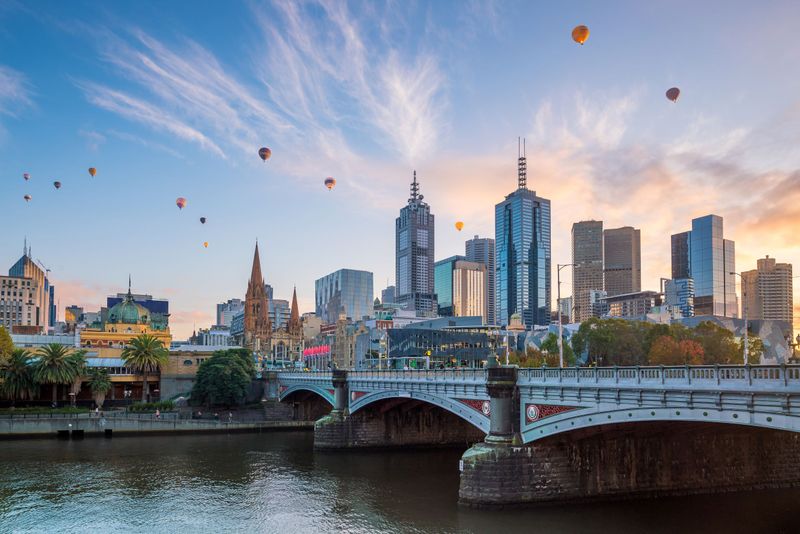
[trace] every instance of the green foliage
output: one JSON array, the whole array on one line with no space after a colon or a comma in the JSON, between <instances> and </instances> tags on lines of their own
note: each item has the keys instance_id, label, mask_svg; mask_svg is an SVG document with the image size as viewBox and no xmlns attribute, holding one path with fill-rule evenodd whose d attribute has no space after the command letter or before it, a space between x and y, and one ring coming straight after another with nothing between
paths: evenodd
<instances>
[{"instance_id":1,"label":"green foliage","mask_svg":"<svg viewBox=\"0 0 800 534\"><path fill-rule=\"evenodd\" d=\"M245 349L232 349L223 351L217 351L207 360L200 365L191 395L193 401L208 405L222 405L229 406L243 403L249 386L255 371L250 353Z\"/></svg>"},{"instance_id":2,"label":"green foliage","mask_svg":"<svg viewBox=\"0 0 800 534\"><path fill-rule=\"evenodd\" d=\"M134 403L127 408L129 412L145 413L154 412L158 410L162 412L171 411L175 409L174 401L169 400L165 400L163 401L144 403Z\"/></svg>"},{"instance_id":3,"label":"green foliage","mask_svg":"<svg viewBox=\"0 0 800 534\"><path fill-rule=\"evenodd\" d=\"M33 376L36 381L41 384L52 384L52 401L56 402L57 388L58 384L71 384L81 377L85 369L85 353L81 351L74 351L67 346L51 343L40 348L36 354L38 359L34 365Z\"/></svg>"},{"instance_id":4,"label":"green foliage","mask_svg":"<svg viewBox=\"0 0 800 534\"><path fill-rule=\"evenodd\" d=\"M105 394L112 388L112 384L106 369L90 369L88 376L88 384L93 394Z\"/></svg>"},{"instance_id":5,"label":"green foliage","mask_svg":"<svg viewBox=\"0 0 800 534\"><path fill-rule=\"evenodd\" d=\"M7 358L11 355L14 348L13 342L7 330L2 326L0 326L0 362Z\"/></svg>"},{"instance_id":6,"label":"green foliage","mask_svg":"<svg viewBox=\"0 0 800 534\"><path fill-rule=\"evenodd\" d=\"M731 364L742 363L742 358L740 348L732 332L710 321L705 321L691 331L694 339L702 345L704 352L704 363L709 364Z\"/></svg>"},{"instance_id":7,"label":"green foliage","mask_svg":"<svg viewBox=\"0 0 800 534\"><path fill-rule=\"evenodd\" d=\"M541 345L541 351L549 356L555 355L557 365L559 364L558 359L559 352L558 343L558 335L554 333L550 333L543 341ZM564 366L574 366L576 362L575 354L569 343L565 339L562 343L562 347L564 360Z\"/></svg>"},{"instance_id":8,"label":"green foliage","mask_svg":"<svg viewBox=\"0 0 800 534\"><path fill-rule=\"evenodd\" d=\"M64 406L66 407L53 408L45 407L16 407L0 409L0 414L17 414L15 415L24 414L75 414L86 413L90 411L90 408L82 407Z\"/></svg>"},{"instance_id":9,"label":"green foliage","mask_svg":"<svg viewBox=\"0 0 800 534\"><path fill-rule=\"evenodd\" d=\"M121 356L125 362L126 366L138 371L143 375L142 402L147 400L148 389L147 374L156 372L164 365L168 362L169 353L160 340L153 336L148 334L140 334L129 341L127 346L123 350Z\"/></svg>"},{"instance_id":10,"label":"green foliage","mask_svg":"<svg viewBox=\"0 0 800 534\"><path fill-rule=\"evenodd\" d=\"M4 398L14 401L17 400L24 400L33 397L38 389L33 374L32 362L30 353L23 349L14 349L0 364L0 392Z\"/></svg>"}]
</instances>

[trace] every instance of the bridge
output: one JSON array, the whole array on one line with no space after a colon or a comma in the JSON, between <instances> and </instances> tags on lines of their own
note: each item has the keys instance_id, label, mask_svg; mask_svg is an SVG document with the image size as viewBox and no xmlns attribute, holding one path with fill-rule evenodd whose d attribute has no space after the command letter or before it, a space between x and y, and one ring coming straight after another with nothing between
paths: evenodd
<instances>
[{"instance_id":1,"label":"bridge","mask_svg":"<svg viewBox=\"0 0 800 534\"><path fill-rule=\"evenodd\" d=\"M483 369L422 370L335 370L328 372L278 372L271 377L268 395L281 401L315 406L312 412L320 416L315 426L315 446L320 449L461 444L473 446L461 458L461 502L478 506L644 495L664 495L800 484L800 436L800 366L719 366L572 368L531 368L489 366Z\"/></svg>"}]
</instances>

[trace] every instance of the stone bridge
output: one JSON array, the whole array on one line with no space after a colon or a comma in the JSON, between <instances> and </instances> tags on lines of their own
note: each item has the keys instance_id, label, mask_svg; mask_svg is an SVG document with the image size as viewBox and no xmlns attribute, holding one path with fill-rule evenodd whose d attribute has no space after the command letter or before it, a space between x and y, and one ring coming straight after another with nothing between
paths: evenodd
<instances>
[{"instance_id":1,"label":"stone bridge","mask_svg":"<svg viewBox=\"0 0 800 534\"><path fill-rule=\"evenodd\" d=\"M315 446L320 449L422 445L473 445L462 457L460 501L479 506L709 492L800 484L800 366L776 366L712 366L519 369L515 367L445 370L383 370L315 372L280 372L271 377L268 395L288 402L317 403L316 414L325 413L319 405L327 405L331 412L315 424Z\"/></svg>"}]
</instances>

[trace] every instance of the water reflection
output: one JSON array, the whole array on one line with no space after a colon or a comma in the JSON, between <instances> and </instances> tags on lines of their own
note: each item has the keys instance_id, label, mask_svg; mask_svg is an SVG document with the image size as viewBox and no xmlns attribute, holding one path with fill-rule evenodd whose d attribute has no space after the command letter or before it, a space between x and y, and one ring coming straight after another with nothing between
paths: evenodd
<instances>
[{"instance_id":1,"label":"water reflection","mask_svg":"<svg viewBox=\"0 0 800 534\"><path fill-rule=\"evenodd\" d=\"M314 453L311 433L285 433L88 439L74 442L49 440L0 442L0 532L132 532L334 532L670 532L796 532L800 523L795 512L800 490L790 490L499 511L476 511L457 507L459 450L369 451Z\"/></svg>"}]
</instances>

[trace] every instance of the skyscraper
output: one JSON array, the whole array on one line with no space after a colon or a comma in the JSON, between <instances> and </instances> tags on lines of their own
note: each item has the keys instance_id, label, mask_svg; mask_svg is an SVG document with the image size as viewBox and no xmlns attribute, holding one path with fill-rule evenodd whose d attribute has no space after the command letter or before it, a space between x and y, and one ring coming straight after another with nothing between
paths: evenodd
<instances>
[{"instance_id":1,"label":"skyscraper","mask_svg":"<svg viewBox=\"0 0 800 534\"><path fill-rule=\"evenodd\" d=\"M572 293L574 305L575 322L582 322L593 316L590 291L603 291L603 222L591 220L574 223L572 227L572 270L573 274L572 281L573 288Z\"/></svg>"},{"instance_id":2,"label":"skyscraper","mask_svg":"<svg viewBox=\"0 0 800 534\"><path fill-rule=\"evenodd\" d=\"M340 269L315 281L315 293L316 315L329 324L337 323L340 314L344 314L348 318L357 321L366 316L372 316L374 308L373 272L349 269Z\"/></svg>"},{"instance_id":3,"label":"skyscraper","mask_svg":"<svg viewBox=\"0 0 800 534\"><path fill-rule=\"evenodd\" d=\"M622 294L633 293L641 291L641 243L640 230L627 226L614 229L607 229L603 231L604 251L604 288L609 297Z\"/></svg>"},{"instance_id":4,"label":"skyscraper","mask_svg":"<svg viewBox=\"0 0 800 534\"><path fill-rule=\"evenodd\" d=\"M385 305L390 304L394 304L396 300L396 288L394 285L390 285L381 291L381 303Z\"/></svg>"},{"instance_id":5,"label":"skyscraper","mask_svg":"<svg viewBox=\"0 0 800 534\"><path fill-rule=\"evenodd\" d=\"M409 309L415 310L418 316L435 316L437 312L437 304L434 286L434 263L435 237L434 216L430 211L430 206L423 201L424 197L420 195L415 170L411 187L411 195L406 206L400 210L400 215L396 220L396 273L397 303L404 305Z\"/></svg>"},{"instance_id":6,"label":"skyscraper","mask_svg":"<svg viewBox=\"0 0 800 534\"><path fill-rule=\"evenodd\" d=\"M775 259L767 256L757 260L757 269L748 271L742 273L743 307L746 306L748 319L777 320L785 321L793 326L793 306L792 265L787 263L776 263Z\"/></svg>"},{"instance_id":7,"label":"skyscraper","mask_svg":"<svg viewBox=\"0 0 800 534\"><path fill-rule=\"evenodd\" d=\"M486 308L486 266L480 263L460 260L455 262L452 278L452 298L453 316L481 316L483 323L487 325Z\"/></svg>"},{"instance_id":8,"label":"skyscraper","mask_svg":"<svg viewBox=\"0 0 800 534\"><path fill-rule=\"evenodd\" d=\"M456 264L460 260L465 260L465 257L456 255L434 263L434 278L435 282L434 287L437 298L438 314L442 316L454 316L453 303L453 274Z\"/></svg>"},{"instance_id":9,"label":"skyscraper","mask_svg":"<svg viewBox=\"0 0 800 534\"><path fill-rule=\"evenodd\" d=\"M518 188L495 206L496 278L496 293L495 297L497 321L500 325L508 325L513 314L518 313L527 328L537 325L547 325L550 321L551 285L551 209L549 200L537 196L535 192L528 189L526 181L526 159L523 149L518 158Z\"/></svg>"},{"instance_id":10,"label":"skyscraper","mask_svg":"<svg viewBox=\"0 0 800 534\"><path fill-rule=\"evenodd\" d=\"M486 308L485 315L487 323L497 325L495 296L496 290L495 240L491 238L480 238L476 235L473 239L467 240L465 244L465 254L467 261L475 262L485 265L486 269Z\"/></svg>"},{"instance_id":11,"label":"skyscraper","mask_svg":"<svg viewBox=\"0 0 800 534\"><path fill-rule=\"evenodd\" d=\"M216 306L216 325L221 326L226 326L230 327L233 316L236 312L241 311L244 307L244 302L240 299L230 299L224 303L218 303Z\"/></svg>"},{"instance_id":12,"label":"skyscraper","mask_svg":"<svg viewBox=\"0 0 800 534\"><path fill-rule=\"evenodd\" d=\"M732 317L738 317L738 307L735 288L735 275L729 273L735 272L735 242L723 238L723 218L714 214L692 219L692 231L672 235L672 267L673 279L692 278L695 287L694 304L694 315L712 315Z\"/></svg>"},{"instance_id":13,"label":"skyscraper","mask_svg":"<svg viewBox=\"0 0 800 534\"><path fill-rule=\"evenodd\" d=\"M690 278L682 278L676 279L666 280L664 287L666 304L678 309L682 317L690 317L694 316L694 281Z\"/></svg>"},{"instance_id":14,"label":"skyscraper","mask_svg":"<svg viewBox=\"0 0 800 534\"><path fill-rule=\"evenodd\" d=\"M25 317L25 321L16 324L40 328L40 332L47 333L49 327L54 325L50 324L51 310L51 300L50 283L48 277L49 270L39 265L33 260L31 252L26 242L24 246L24 255L8 270L9 277L29 279L33 282L29 285L33 291L33 297L31 301L34 306L31 318Z\"/></svg>"}]
</instances>

